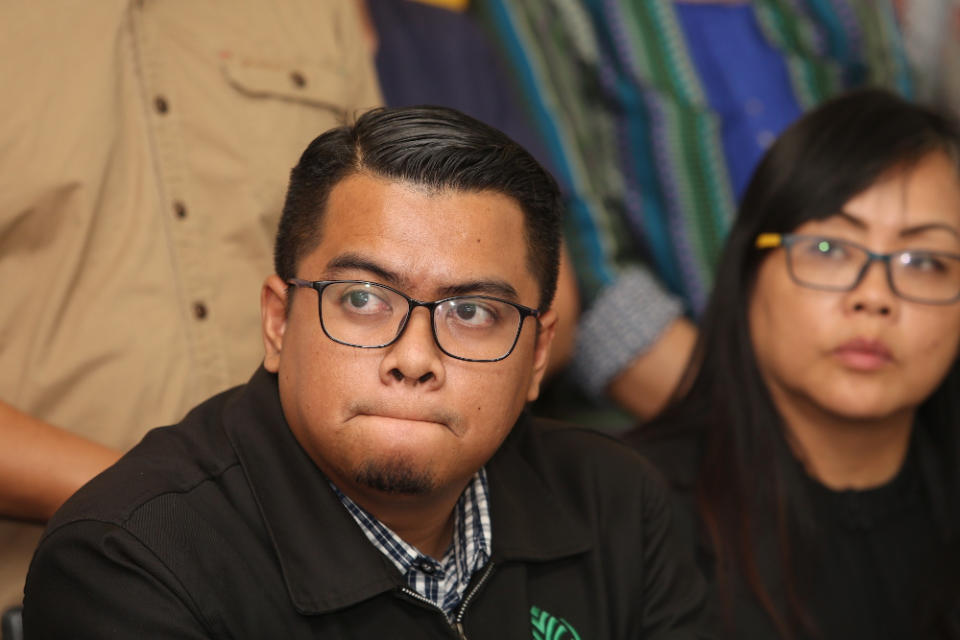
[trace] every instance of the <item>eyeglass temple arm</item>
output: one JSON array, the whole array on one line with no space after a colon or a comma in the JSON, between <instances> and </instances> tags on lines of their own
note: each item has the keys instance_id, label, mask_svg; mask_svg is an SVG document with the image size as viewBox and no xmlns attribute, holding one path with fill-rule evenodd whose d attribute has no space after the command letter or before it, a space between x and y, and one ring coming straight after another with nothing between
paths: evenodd
<instances>
[{"instance_id":1,"label":"eyeglass temple arm","mask_svg":"<svg viewBox=\"0 0 960 640\"><path fill-rule=\"evenodd\" d=\"M782 235L778 233L760 233L755 240L755 247L759 249L765 249L780 247L783 243Z\"/></svg>"}]
</instances>

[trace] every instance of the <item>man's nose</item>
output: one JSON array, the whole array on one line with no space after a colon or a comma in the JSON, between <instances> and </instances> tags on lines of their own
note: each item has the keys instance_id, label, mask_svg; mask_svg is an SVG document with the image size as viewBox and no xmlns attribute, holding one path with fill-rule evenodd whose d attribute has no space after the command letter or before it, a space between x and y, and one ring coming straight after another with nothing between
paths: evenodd
<instances>
[{"instance_id":1,"label":"man's nose","mask_svg":"<svg viewBox=\"0 0 960 640\"><path fill-rule=\"evenodd\" d=\"M380 366L380 379L389 385L399 382L416 385L441 386L445 380L444 355L436 343L431 322L431 310L424 308L414 308L410 314L402 333L398 340L388 347Z\"/></svg>"}]
</instances>

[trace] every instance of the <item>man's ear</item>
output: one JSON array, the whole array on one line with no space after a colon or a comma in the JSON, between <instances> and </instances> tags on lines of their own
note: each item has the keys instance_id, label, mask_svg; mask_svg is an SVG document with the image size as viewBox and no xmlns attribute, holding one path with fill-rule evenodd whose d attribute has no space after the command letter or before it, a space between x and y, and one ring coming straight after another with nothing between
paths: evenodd
<instances>
[{"instance_id":1,"label":"man's ear","mask_svg":"<svg viewBox=\"0 0 960 640\"><path fill-rule=\"evenodd\" d=\"M551 347L556 332L558 317L555 310L551 309L541 315L539 319L539 329L537 335L534 354L533 373L527 395L527 401L531 402L537 399L540 390L540 386L547 369Z\"/></svg>"},{"instance_id":2,"label":"man's ear","mask_svg":"<svg viewBox=\"0 0 960 640\"><path fill-rule=\"evenodd\" d=\"M265 280L261 292L261 311L262 333L265 349L264 366L269 372L277 373L279 369L283 338L285 332L287 320L287 285L276 275L271 275Z\"/></svg>"}]
</instances>

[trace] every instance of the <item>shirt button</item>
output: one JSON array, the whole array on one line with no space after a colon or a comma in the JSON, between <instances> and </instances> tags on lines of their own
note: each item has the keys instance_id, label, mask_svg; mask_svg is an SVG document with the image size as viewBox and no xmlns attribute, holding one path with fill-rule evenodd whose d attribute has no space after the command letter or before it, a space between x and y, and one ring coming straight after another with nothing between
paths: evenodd
<instances>
[{"instance_id":1,"label":"shirt button","mask_svg":"<svg viewBox=\"0 0 960 640\"><path fill-rule=\"evenodd\" d=\"M173 206L174 212L177 218L182 219L186 218L187 214L187 210L183 202L179 201L174 201Z\"/></svg>"},{"instance_id":2,"label":"shirt button","mask_svg":"<svg viewBox=\"0 0 960 640\"><path fill-rule=\"evenodd\" d=\"M763 102L756 98L749 98L745 104L745 109L748 115L756 117L763 113L764 109L764 105Z\"/></svg>"},{"instance_id":3,"label":"shirt button","mask_svg":"<svg viewBox=\"0 0 960 640\"><path fill-rule=\"evenodd\" d=\"M208 310L205 304L201 302L196 302L193 306L193 310L195 318L199 320L202 320L206 318L208 314Z\"/></svg>"},{"instance_id":4,"label":"shirt button","mask_svg":"<svg viewBox=\"0 0 960 640\"><path fill-rule=\"evenodd\" d=\"M169 106L167 100L162 96L157 96L154 101L154 105L158 113L162 114L166 114L169 110Z\"/></svg>"},{"instance_id":5,"label":"shirt button","mask_svg":"<svg viewBox=\"0 0 960 640\"><path fill-rule=\"evenodd\" d=\"M293 71L290 75L291 81L295 87L300 88L305 87L306 83L306 78L301 72L297 71Z\"/></svg>"}]
</instances>

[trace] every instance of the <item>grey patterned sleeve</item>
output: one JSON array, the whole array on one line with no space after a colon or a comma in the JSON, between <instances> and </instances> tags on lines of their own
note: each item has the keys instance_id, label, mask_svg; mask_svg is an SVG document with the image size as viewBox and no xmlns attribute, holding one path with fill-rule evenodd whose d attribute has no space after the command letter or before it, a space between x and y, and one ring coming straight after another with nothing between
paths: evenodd
<instances>
[{"instance_id":1,"label":"grey patterned sleeve","mask_svg":"<svg viewBox=\"0 0 960 640\"><path fill-rule=\"evenodd\" d=\"M625 269L613 284L603 289L581 317L571 367L575 378L593 397L602 397L609 382L655 342L666 327L684 311L682 302L664 289L649 271L639 266Z\"/></svg>"}]
</instances>

